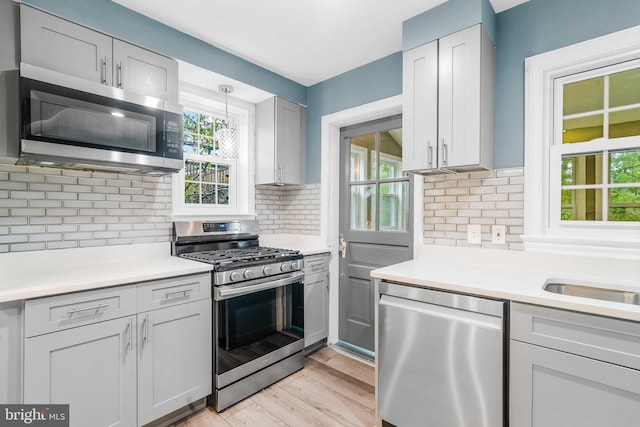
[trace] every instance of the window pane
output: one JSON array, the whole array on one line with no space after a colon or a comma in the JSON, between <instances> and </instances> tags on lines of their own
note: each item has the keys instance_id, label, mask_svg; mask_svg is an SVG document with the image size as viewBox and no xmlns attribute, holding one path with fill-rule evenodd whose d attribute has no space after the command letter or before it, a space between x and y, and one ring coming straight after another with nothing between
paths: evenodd
<instances>
[{"instance_id":1,"label":"window pane","mask_svg":"<svg viewBox=\"0 0 640 427\"><path fill-rule=\"evenodd\" d=\"M216 185L206 184L202 183L202 204L215 204L216 202Z\"/></svg>"},{"instance_id":2,"label":"window pane","mask_svg":"<svg viewBox=\"0 0 640 427\"><path fill-rule=\"evenodd\" d=\"M602 113L578 118L563 120L563 136L562 140L563 144L581 142L586 142L598 138L602 138L604 134L603 117Z\"/></svg>"},{"instance_id":3,"label":"window pane","mask_svg":"<svg viewBox=\"0 0 640 427\"><path fill-rule=\"evenodd\" d=\"M216 168L215 164L208 162L202 164L202 181L208 183L215 183L215 168Z\"/></svg>"},{"instance_id":4,"label":"window pane","mask_svg":"<svg viewBox=\"0 0 640 427\"><path fill-rule=\"evenodd\" d=\"M197 133L198 119L198 114L193 112L187 111L185 110L183 113L183 118L185 132L186 131L194 133Z\"/></svg>"},{"instance_id":5,"label":"window pane","mask_svg":"<svg viewBox=\"0 0 640 427\"><path fill-rule=\"evenodd\" d=\"M609 190L609 221L640 221L640 187L632 187L630 188L613 188Z\"/></svg>"},{"instance_id":6,"label":"window pane","mask_svg":"<svg viewBox=\"0 0 640 427\"><path fill-rule=\"evenodd\" d=\"M220 205L228 205L229 203L229 190L228 186L218 186L217 196L217 203Z\"/></svg>"},{"instance_id":7,"label":"window pane","mask_svg":"<svg viewBox=\"0 0 640 427\"><path fill-rule=\"evenodd\" d=\"M375 166L371 163L375 163L376 138L376 134L368 134L366 135L358 136L350 139L351 147L350 156L351 160L350 165L350 181L355 182L375 179Z\"/></svg>"},{"instance_id":8,"label":"window pane","mask_svg":"<svg viewBox=\"0 0 640 427\"><path fill-rule=\"evenodd\" d=\"M610 88L609 107L616 107L640 103L640 68L630 70L610 75Z\"/></svg>"},{"instance_id":9,"label":"window pane","mask_svg":"<svg viewBox=\"0 0 640 427\"><path fill-rule=\"evenodd\" d=\"M217 181L218 183L227 184L229 183L229 166L227 165L218 165L217 168Z\"/></svg>"},{"instance_id":10,"label":"window pane","mask_svg":"<svg viewBox=\"0 0 640 427\"><path fill-rule=\"evenodd\" d=\"M604 109L604 76L581 81L564 85L563 90L563 116L600 110Z\"/></svg>"},{"instance_id":11,"label":"window pane","mask_svg":"<svg viewBox=\"0 0 640 427\"><path fill-rule=\"evenodd\" d=\"M561 220L602 221L602 189L576 189L574 190L561 190Z\"/></svg>"},{"instance_id":12,"label":"window pane","mask_svg":"<svg viewBox=\"0 0 640 427\"><path fill-rule=\"evenodd\" d=\"M185 182L185 204L200 204L200 184L192 182Z\"/></svg>"},{"instance_id":13,"label":"window pane","mask_svg":"<svg viewBox=\"0 0 640 427\"><path fill-rule=\"evenodd\" d=\"M380 132L380 154L379 175L379 179L399 178L402 177L402 138L401 129L395 129L384 132Z\"/></svg>"},{"instance_id":14,"label":"window pane","mask_svg":"<svg viewBox=\"0 0 640 427\"><path fill-rule=\"evenodd\" d=\"M615 138L640 135L640 108L633 109L615 112L611 112L609 116L610 125L609 126L609 134L610 138ZM637 89L640 93L640 88Z\"/></svg>"},{"instance_id":15,"label":"window pane","mask_svg":"<svg viewBox=\"0 0 640 427\"><path fill-rule=\"evenodd\" d=\"M200 134L206 136L213 136L213 123L214 119L212 117L205 115L199 115L199 120Z\"/></svg>"},{"instance_id":16,"label":"window pane","mask_svg":"<svg viewBox=\"0 0 640 427\"><path fill-rule=\"evenodd\" d=\"M200 181L200 162L187 160L185 162L184 175L185 173L185 181Z\"/></svg>"},{"instance_id":17,"label":"window pane","mask_svg":"<svg viewBox=\"0 0 640 427\"><path fill-rule=\"evenodd\" d=\"M215 147L213 138L209 137L201 137L200 140L200 154L207 155L213 155L215 150Z\"/></svg>"},{"instance_id":18,"label":"window pane","mask_svg":"<svg viewBox=\"0 0 640 427\"><path fill-rule=\"evenodd\" d=\"M380 184L380 231L407 231L408 223L408 204L405 202L408 200L409 182L400 182Z\"/></svg>"},{"instance_id":19,"label":"window pane","mask_svg":"<svg viewBox=\"0 0 640 427\"><path fill-rule=\"evenodd\" d=\"M352 230L375 230L376 191L376 185L351 185L351 218L350 222Z\"/></svg>"},{"instance_id":20,"label":"window pane","mask_svg":"<svg viewBox=\"0 0 640 427\"><path fill-rule=\"evenodd\" d=\"M198 147L197 137L195 135L185 132L183 135L183 151L186 153L197 153Z\"/></svg>"},{"instance_id":21,"label":"window pane","mask_svg":"<svg viewBox=\"0 0 640 427\"><path fill-rule=\"evenodd\" d=\"M563 156L562 161L562 172L561 177L562 181L561 185L593 185L602 184L602 154L588 154L590 155L567 156Z\"/></svg>"},{"instance_id":22,"label":"window pane","mask_svg":"<svg viewBox=\"0 0 640 427\"><path fill-rule=\"evenodd\" d=\"M627 183L640 183L640 150L631 150L627 151L610 152L610 182L618 184Z\"/></svg>"}]
</instances>

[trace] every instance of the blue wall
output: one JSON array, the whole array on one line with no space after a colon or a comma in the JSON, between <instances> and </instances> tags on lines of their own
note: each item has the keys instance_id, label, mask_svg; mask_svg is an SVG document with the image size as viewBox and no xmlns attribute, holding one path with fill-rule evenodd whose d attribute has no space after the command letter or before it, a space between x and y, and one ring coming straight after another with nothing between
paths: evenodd
<instances>
[{"instance_id":1,"label":"blue wall","mask_svg":"<svg viewBox=\"0 0 640 427\"><path fill-rule=\"evenodd\" d=\"M325 115L393 96L402 94L402 56L401 51L388 56L312 86L308 88L307 133L307 148L306 177L307 183L315 183L320 182L321 135L321 117Z\"/></svg>"},{"instance_id":2,"label":"blue wall","mask_svg":"<svg viewBox=\"0 0 640 427\"><path fill-rule=\"evenodd\" d=\"M640 0L532 0L527 3L497 14L496 76L495 87L495 128L494 167L499 168L520 166L524 165L524 61L526 57L538 54L634 26L640 25Z\"/></svg>"},{"instance_id":3,"label":"blue wall","mask_svg":"<svg viewBox=\"0 0 640 427\"><path fill-rule=\"evenodd\" d=\"M304 86L183 33L121 6L109 0L22 0L26 3L132 43L215 72L302 104L307 104L307 88Z\"/></svg>"}]
</instances>

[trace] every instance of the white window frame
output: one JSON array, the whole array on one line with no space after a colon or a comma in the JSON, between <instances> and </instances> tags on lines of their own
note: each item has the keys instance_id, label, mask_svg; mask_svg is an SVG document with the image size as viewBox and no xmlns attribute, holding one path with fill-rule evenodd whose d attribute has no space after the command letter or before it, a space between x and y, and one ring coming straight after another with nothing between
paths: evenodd
<instances>
[{"instance_id":1,"label":"white window frame","mask_svg":"<svg viewBox=\"0 0 640 427\"><path fill-rule=\"evenodd\" d=\"M255 217L255 189L253 172L255 164L254 158L255 108L253 104L229 97L229 120L235 125L238 132L239 154L239 159L224 159L217 160L213 157L205 156L197 156L199 160L230 165L229 205L193 205L184 203L184 171L174 174L172 181L173 207L172 218L178 220L221 219L239 219ZM192 84L181 82L180 89L180 103L186 110L211 113L221 117L225 117L225 104L224 95Z\"/></svg>"},{"instance_id":2,"label":"white window frame","mask_svg":"<svg viewBox=\"0 0 640 427\"><path fill-rule=\"evenodd\" d=\"M554 128L554 81L559 78L640 58L640 26L632 28L531 57L525 59L525 202L524 241L526 250L567 254L640 259L640 229L636 224L607 223L588 224L582 223L562 224L554 218L560 200L553 199L560 187L558 156L552 157L553 146ZM551 169L550 164L555 158L556 162Z\"/></svg>"}]
</instances>

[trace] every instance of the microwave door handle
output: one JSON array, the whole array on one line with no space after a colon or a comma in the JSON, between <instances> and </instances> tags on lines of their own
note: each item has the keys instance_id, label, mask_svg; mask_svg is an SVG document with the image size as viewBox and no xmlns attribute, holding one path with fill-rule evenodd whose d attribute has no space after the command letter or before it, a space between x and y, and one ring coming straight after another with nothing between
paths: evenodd
<instances>
[{"instance_id":1,"label":"microwave door handle","mask_svg":"<svg viewBox=\"0 0 640 427\"><path fill-rule=\"evenodd\" d=\"M304 272L296 272L293 276L282 279L257 284L227 289L216 289L216 300L222 300L237 296L243 295L265 290L281 287L299 282L303 280L304 276Z\"/></svg>"}]
</instances>

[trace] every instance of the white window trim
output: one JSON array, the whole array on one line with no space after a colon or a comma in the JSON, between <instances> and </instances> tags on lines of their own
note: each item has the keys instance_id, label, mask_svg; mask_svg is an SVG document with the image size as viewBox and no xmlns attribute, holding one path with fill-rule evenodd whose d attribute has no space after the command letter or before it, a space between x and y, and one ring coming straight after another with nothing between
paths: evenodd
<instances>
[{"instance_id":1,"label":"white window trim","mask_svg":"<svg viewBox=\"0 0 640 427\"><path fill-rule=\"evenodd\" d=\"M255 105L233 98L229 98L228 103L229 115L237 117L237 126L241 159L226 161L222 159L219 163L233 165L232 170L236 184L235 192L230 191L230 206L186 206L183 199L184 191L184 176L181 172L174 174L172 181L173 203L172 220L234 219L255 219L255 190L254 179L255 155L254 151L255 143ZM220 112L224 117L224 95L189 83L180 82L180 103L201 111Z\"/></svg>"},{"instance_id":2,"label":"white window trim","mask_svg":"<svg viewBox=\"0 0 640 427\"><path fill-rule=\"evenodd\" d=\"M568 75L629 60L640 57L640 26L632 28L531 57L525 59L525 215L523 240L527 251L540 251L576 255L603 256L615 258L627 258L640 259L640 231L635 230L595 230L591 227L566 227L561 234L553 229L549 216L550 208L550 189L549 172L550 152L553 140L553 89L554 79Z\"/></svg>"}]
</instances>

